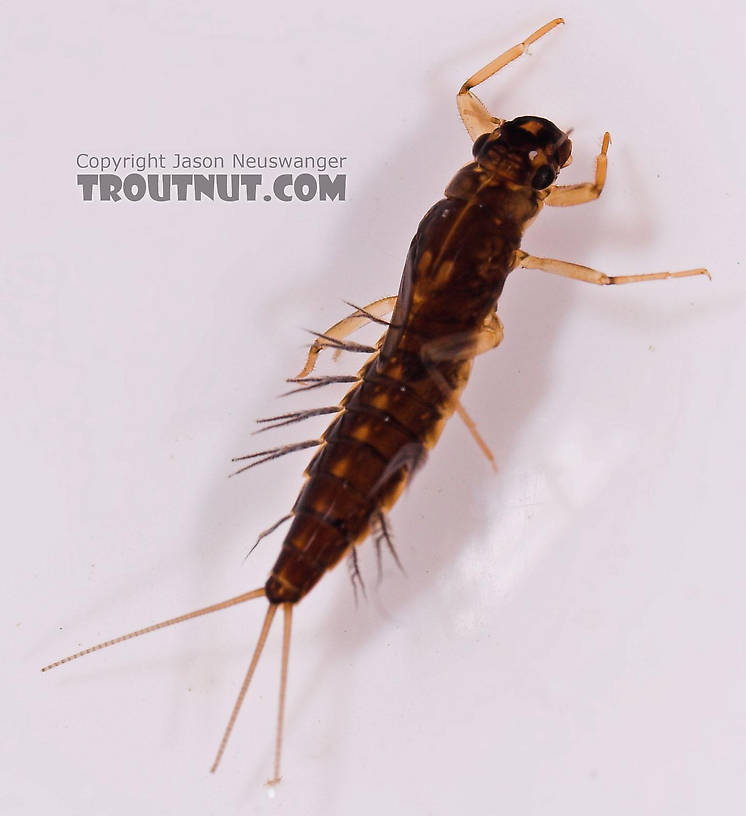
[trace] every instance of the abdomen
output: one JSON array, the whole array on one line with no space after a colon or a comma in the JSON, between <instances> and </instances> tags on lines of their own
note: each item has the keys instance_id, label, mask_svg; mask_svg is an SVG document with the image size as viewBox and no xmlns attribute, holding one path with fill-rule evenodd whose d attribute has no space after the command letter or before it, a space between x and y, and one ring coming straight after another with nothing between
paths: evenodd
<instances>
[{"instance_id":1,"label":"abdomen","mask_svg":"<svg viewBox=\"0 0 746 816\"><path fill-rule=\"evenodd\" d=\"M323 435L323 444L306 471L307 479L292 510L294 518L265 589L272 603L297 602L357 543L367 535L373 518L393 504L426 451L435 444L470 374L471 358L428 362L428 349L449 348L456 339L478 332L496 305L521 233L496 226L494 193L491 201L486 197L446 198L435 204L424 217L410 247L391 324L379 352L366 365L361 380L342 401L341 412Z\"/></svg>"},{"instance_id":2,"label":"abdomen","mask_svg":"<svg viewBox=\"0 0 746 816\"><path fill-rule=\"evenodd\" d=\"M272 603L297 602L355 545L368 535L373 516L391 507L427 450L434 445L453 409L454 399L465 383L471 366L470 362L451 363L446 366L447 391L430 377L415 353L405 352L384 362L377 355L366 367L361 381L345 398L340 414L324 433L322 446L306 469L307 479L293 508L293 520L266 586L267 597Z\"/></svg>"}]
</instances>

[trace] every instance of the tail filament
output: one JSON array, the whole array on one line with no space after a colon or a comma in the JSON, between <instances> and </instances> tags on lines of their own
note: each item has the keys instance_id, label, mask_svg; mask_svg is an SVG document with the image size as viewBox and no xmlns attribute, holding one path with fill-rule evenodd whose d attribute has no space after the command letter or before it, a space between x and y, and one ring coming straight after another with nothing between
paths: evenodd
<instances>
[{"instance_id":1,"label":"tail filament","mask_svg":"<svg viewBox=\"0 0 746 816\"><path fill-rule=\"evenodd\" d=\"M215 772L220 762L231 734L263 649L277 609L277 604L269 604L261 632L252 657L249 667L241 687L222 738L214 761L210 769L211 774Z\"/></svg>"}]
</instances>

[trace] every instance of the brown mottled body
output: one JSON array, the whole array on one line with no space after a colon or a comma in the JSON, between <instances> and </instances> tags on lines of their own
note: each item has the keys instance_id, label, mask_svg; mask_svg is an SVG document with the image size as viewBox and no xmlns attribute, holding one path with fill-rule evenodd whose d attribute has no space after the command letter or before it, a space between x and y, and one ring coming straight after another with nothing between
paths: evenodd
<instances>
[{"instance_id":1,"label":"brown mottled body","mask_svg":"<svg viewBox=\"0 0 746 816\"><path fill-rule=\"evenodd\" d=\"M709 274L703 268L615 277L576 263L532 256L520 249L522 234L544 205L566 207L596 200L604 189L610 135L604 134L593 181L561 186L554 183L560 170L571 162L571 143L567 134L545 119L531 115L505 120L492 116L472 90L525 52L528 46L564 22L557 17L467 78L457 95L458 111L473 142L474 161L462 169L449 184L442 199L423 218L409 249L398 296L381 298L342 320L315 338L302 373L291 381L309 389L335 382L355 383L340 404L260 420L266 431L322 414L338 414L319 440L309 440L238 457L235 461L249 461L238 472L294 451L321 445L306 471L307 477L291 513L260 534L261 539L291 517L292 523L265 587L108 640L51 663L44 671L131 638L261 597L269 601L260 634L211 770L217 769L278 609L282 605L284 626L273 784L279 782L285 700L293 609L327 571L364 539L375 523L390 546L383 513L391 507L428 449L436 443L447 420L456 410L486 457L494 464L492 455L459 400L475 356L499 344L503 330L495 310L507 276L516 266L542 270L599 285L632 283ZM322 347L372 354L357 376L306 378ZM386 333L376 348L343 341L352 332L371 321L387 324ZM391 323L380 320L393 309Z\"/></svg>"},{"instance_id":2,"label":"brown mottled body","mask_svg":"<svg viewBox=\"0 0 746 816\"><path fill-rule=\"evenodd\" d=\"M373 514L392 506L423 453L435 444L470 374L473 353L468 352L468 338L476 337L494 311L508 274L515 265L522 232L541 207L542 192L514 185L474 162L463 168L446 188L446 197L434 205L422 220L409 249L394 314L379 351L364 365L359 383L345 396L340 413L323 435L323 445L306 470L307 478L293 509L293 520L265 589L270 603L298 602L341 557L367 535Z\"/></svg>"}]
</instances>

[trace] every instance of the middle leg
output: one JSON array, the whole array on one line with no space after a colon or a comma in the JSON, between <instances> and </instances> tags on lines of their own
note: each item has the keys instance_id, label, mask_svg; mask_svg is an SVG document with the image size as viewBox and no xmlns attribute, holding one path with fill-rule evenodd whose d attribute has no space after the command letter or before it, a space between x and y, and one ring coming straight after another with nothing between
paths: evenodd
<instances>
[{"instance_id":1,"label":"middle leg","mask_svg":"<svg viewBox=\"0 0 746 816\"><path fill-rule=\"evenodd\" d=\"M609 276L595 269L582 265L556 259L536 257L519 250L518 255L518 266L523 268L538 269L570 278L600 285L616 285L639 282L704 275L710 278L709 272L703 268L698 268L674 272L665 272L618 276Z\"/></svg>"}]
</instances>

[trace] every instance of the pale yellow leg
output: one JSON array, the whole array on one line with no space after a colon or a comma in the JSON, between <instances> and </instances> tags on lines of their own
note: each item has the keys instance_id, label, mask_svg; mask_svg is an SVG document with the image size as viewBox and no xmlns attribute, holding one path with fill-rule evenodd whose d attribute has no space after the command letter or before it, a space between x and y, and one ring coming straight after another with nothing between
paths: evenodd
<instances>
[{"instance_id":1,"label":"pale yellow leg","mask_svg":"<svg viewBox=\"0 0 746 816\"><path fill-rule=\"evenodd\" d=\"M492 313L485 321L481 332L478 339L475 355L479 355L496 347L501 343L504 337L504 328L496 312Z\"/></svg>"},{"instance_id":2,"label":"pale yellow leg","mask_svg":"<svg viewBox=\"0 0 746 816\"><path fill-rule=\"evenodd\" d=\"M466 359L486 352L499 345L503 338L503 327L497 314L493 313L485 320L482 330L475 336L466 337L458 335L429 344L423 351L423 358L426 363L433 363L450 359ZM497 471L497 465L493 454L479 432L475 423L457 397L455 401L455 410L468 429L478 446L492 466L493 470ZM436 368L431 367L431 374L445 391L451 390Z\"/></svg>"},{"instance_id":3,"label":"pale yellow leg","mask_svg":"<svg viewBox=\"0 0 746 816\"><path fill-rule=\"evenodd\" d=\"M509 49L471 76L463 85L457 95L457 106L463 122L473 141L483 134L492 132L496 127L504 121L491 115L482 102L470 90L485 81L511 62L521 56L531 44L565 21L560 17L549 22L533 33L522 42Z\"/></svg>"},{"instance_id":4,"label":"pale yellow leg","mask_svg":"<svg viewBox=\"0 0 746 816\"><path fill-rule=\"evenodd\" d=\"M709 272L703 268L698 268L675 272L665 272L620 276L609 276L592 268L569 262L548 258L537 258L519 250L518 265L523 268L538 269L570 278L600 285L616 285L639 282L704 275L710 278Z\"/></svg>"},{"instance_id":5,"label":"pale yellow leg","mask_svg":"<svg viewBox=\"0 0 746 816\"><path fill-rule=\"evenodd\" d=\"M378 300L358 310L335 324L323 333L326 338L318 337L310 347L305 365L296 378L304 378L314 369L319 352L325 347L334 344L329 342L329 339L341 341L355 331L372 322L374 318L380 318L393 311L398 296L390 296Z\"/></svg>"},{"instance_id":6,"label":"pale yellow leg","mask_svg":"<svg viewBox=\"0 0 746 816\"><path fill-rule=\"evenodd\" d=\"M605 185L607 170L607 153L610 142L610 135L607 131L603 138L602 148L596 159L595 177L594 181L570 185L559 185L550 187L549 194L544 201L547 206L571 206L585 203L597 199L600 195Z\"/></svg>"}]
</instances>

